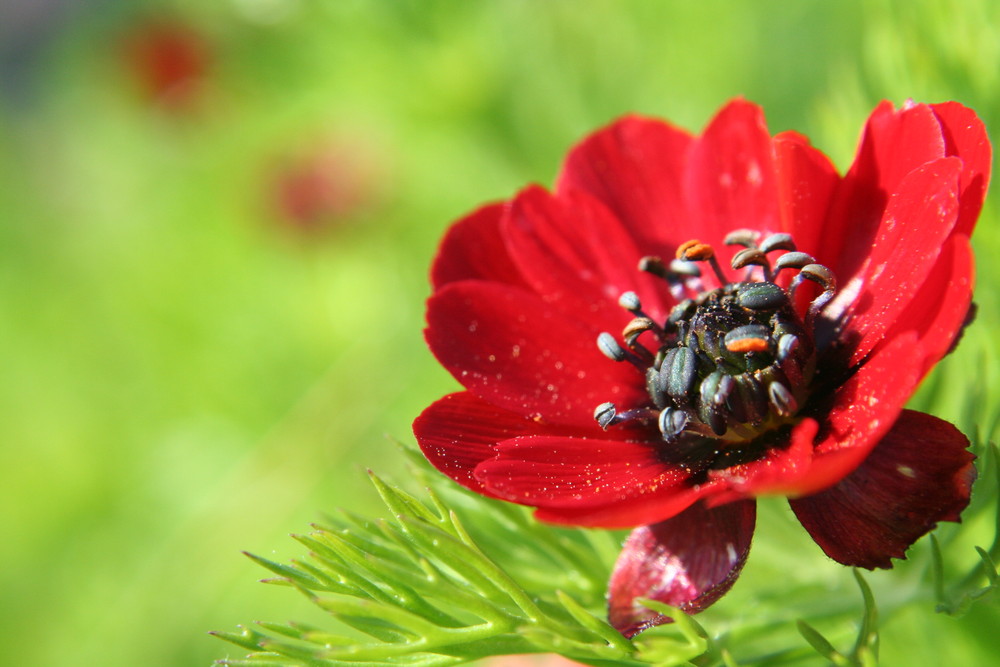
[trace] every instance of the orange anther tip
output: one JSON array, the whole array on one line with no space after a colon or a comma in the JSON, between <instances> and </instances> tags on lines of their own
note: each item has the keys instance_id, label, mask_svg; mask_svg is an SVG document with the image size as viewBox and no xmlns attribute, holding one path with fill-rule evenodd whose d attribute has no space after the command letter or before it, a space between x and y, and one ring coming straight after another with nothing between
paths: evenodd
<instances>
[{"instance_id":1,"label":"orange anther tip","mask_svg":"<svg viewBox=\"0 0 1000 667\"><path fill-rule=\"evenodd\" d=\"M730 351L736 353L761 352L767 351L769 347L768 340L761 338L745 338L726 343L726 348Z\"/></svg>"},{"instance_id":2,"label":"orange anther tip","mask_svg":"<svg viewBox=\"0 0 1000 667\"><path fill-rule=\"evenodd\" d=\"M702 261L710 259L714 256L714 252L711 246L696 239L692 239L680 245L677 250L676 255L678 259L689 261Z\"/></svg>"}]
</instances>

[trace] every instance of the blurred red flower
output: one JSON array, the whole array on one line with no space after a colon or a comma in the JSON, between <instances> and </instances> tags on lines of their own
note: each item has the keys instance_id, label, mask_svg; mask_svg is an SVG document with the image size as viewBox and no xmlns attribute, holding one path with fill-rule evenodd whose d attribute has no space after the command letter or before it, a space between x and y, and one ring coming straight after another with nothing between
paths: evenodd
<instances>
[{"instance_id":1,"label":"blurred red flower","mask_svg":"<svg viewBox=\"0 0 1000 667\"><path fill-rule=\"evenodd\" d=\"M320 232L342 223L372 207L382 195L380 187L385 177L381 156L373 142L364 140L359 136L352 139L341 137L324 140L306 150L280 160L281 165L268 175L269 182L266 191L271 200L270 206L280 220L293 229L306 233Z\"/></svg>"},{"instance_id":2,"label":"blurred red flower","mask_svg":"<svg viewBox=\"0 0 1000 667\"><path fill-rule=\"evenodd\" d=\"M414 432L427 459L459 483L485 495L535 507L540 520L569 525L635 529L624 546L609 585L609 621L627 637L668 620L634 602L649 597L696 613L731 588L748 555L759 494L787 494L795 515L827 555L843 564L885 568L940 520L958 521L975 475L967 439L950 423L903 407L925 374L951 349L970 311L974 269L969 240L987 189L992 152L982 124L973 112L956 103L879 105L868 119L855 161L843 177L805 137L790 131L770 137L760 108L738 99L721 109L699 137L655 119L628 116L593 134L570 152L552 193L533 185L506 202L488 205L457 222L445 236L432 270L433 294L428 301L426 339L437 358L467 390L436 401L415 421Z\"/></svg>"},{"instance_id":3,"label":"blurred red flower","mask_svg":"<svg viewBox=\"0 0 1000 667\"><path fill-rule=\"evenodd\" d=\"M178 111L190 109L200 95L211 61L211 50L208 42L200 32L188 23L174 19L158 18L147 20L132 27L124 39L123 57L146 98L171 110Z\"/></svg>"}]
</instances>

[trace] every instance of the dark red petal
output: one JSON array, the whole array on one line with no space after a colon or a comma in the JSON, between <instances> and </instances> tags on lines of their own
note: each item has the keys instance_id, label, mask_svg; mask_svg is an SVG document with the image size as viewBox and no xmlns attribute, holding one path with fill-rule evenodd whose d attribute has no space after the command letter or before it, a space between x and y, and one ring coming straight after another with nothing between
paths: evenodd
<instances>
[{"instance_id":1,"label":"dark red petal","mask_svg":"<svg viewBox=\"0 0 1000 667\"><path fill-rule=\"evenodd\" d=\"M756 105L738 99L729 103L713 118L692 150L688 170L685 175L692 213L687 228L690 236L721 247L725 234L737 228L750 228L762 231L779 231L781 226L772 140L767 128L762 110Z\"/></svg>"},{"instance_id":2,"label":"dark red petal","mask_svg":"<svg viewBox=\"0 0 1000 667\"><path fill-rule=\"evenodd\" d=\"M647 400L641 373L627 362L615 363L602 355L596 345L597 330L550 307L537 295L512 286L489 282L463 281L446 285L428 300L426 339L436 357L465 387L496 406L527 417L543 419L549 422L589 427L594 424L593 411L597 405L609 401L632 407Z\"/></svg>"},{"instance_id":3,"label":"dark red petal","mask_svg":"<svg viewBox=\"0 0 1000 667\"><path fill-rule=\"evenodd\" d=\"M661 461L655 444L550 436L529 436L515 438L498 444L496 457L477 466L475 476L491 493L507 500L539 508L538 518L550 522L608 528L624 528L663 520L681 512L699 497L713 490L712 484L695 488L689 482L691 471Z\"/></svg>"},{"instance_id":4,"label":"dark red petal","mask_svg":"<svg viewBox=\"0 0 1000 667\"><path fill-rule=\"evenodd\" d=\"M825 311L831 318L848 320L841 340L853 347L850 364L857 364L882 340L886 332L910 303L914 295L932 271L942 246L953 229L958 213L958 179L963 164L956 158L941 158L916 169L904 178L888 202L878 234L865 265L851 284L846 285Z\"/></svg>"},{"instance_id":5,"label":"dark red petal","mask_svg":"<svg viewBox=\"0 0 1000 667\"><path fill-rule=\"evenodd\" d=\"M811 146L806 138L794 132L784 132L774 137L773 141L782 230L792 234L799 250L806 252L823 261L822 252L824 245L824 223L832 197L840 178L834 166L824 154Z\"/></svg>"},{"instance_id":6,"label":"dark red petal","mask_svg":"<svg viewBox=\"0 0 1000 667\"><path fill-rule=\"evenodd\" d=\"M672 621L668 617L649 610L637 602L637 598L651 599L679 608L687 613L695 613L709 607L731 588L745 563L750 547L756 519L756 501L745 500L710 509L699 503L669 520L635 529L628 538L616 563L609 585L609 622L628 639L649 628Z\"/></svg>"},{"instance_id":7,"label":"dark red petal","mask_svg":"<svg viewBox=\"0 0 1000 667\"><path fill-rule=\"evenodd\" d=\"M915 333L909 332L900 335L875 351L872 356L850 379L837 389L833 397L834 404L820 430L812 464L806 472L795 479L790 491L803 495L813 493L836 483L858 466L893 424L923 375L920 362L924 353L917 343Z\"/></svg>"},{"instance_id":8,"label":"dark red petal","mask_svg":"<svg viewBox=\"0 0 1000 667\"><path fill-rule=\"evenodd\" d=\"M963 162L963 170L961 180L961 206L955 232L970 235L980 212L990 179L992 159L992 151L989 139L983 124L973 111L956 102L930 105L941 125L945 143L946 154L960 157Z\"/></svg>"},{"instance_id":9,"label":"dark red petal","mask_svg":"<svg viewBox=\"0 0 1000 667\"><path fill-rule=\"evenodd\" d=\"M413 431L424 455L436 468L467 488L490 495L472 475L475 466L494 456L496 443L521 435L552 433L557 429L494 406L467 391L448 395L432 404L414 421ZM559 431L566 432L566 428L560 426Z\"/></svg>"},{"instance_id":10,"label":"dark red petal","mask_svg":"<svg viewBox=\"0 0 1000 667\"><path fill-rule=\"evenodd\" d=\"M521 192L512 203L510 213L502 227L511 257L528 283L549 304L578 319L591 321L598 328L618 332L633 316L618 305L618 298L625 291L637 291L648 314L658 318L665 317L672 303L663 304L660 296L668 292L662 282L636 269L642 254L622 224L609 213L605 207L584 192L576 191L554 196L539 187L530 187Z\"/></svg>"},{"instance_id":11,"label":"dark red petal","mask_svg":"<svg viewBox=\"0 0 1000 667\"><path fill-rule=\"evenodd\" d=\"M449 229L441 243L431 271L431 281L435 291L448 283L464 280L487 280L516 285L525 285L518 270L511 260L500 232L500 223L507 203L495 203L486 205L453 224Z\"/></svg>"},{"instance_id":12,"label":"dark red petal","mask_svg":"<svg viewBox=\"0 0 1000 667\"><path fill-rule=\"evenodd\" d=\"M557 181L556 192L560 194L576 189L590 193L607 206L626 227L643 253L665 255L672 254L677 245L691 237L691 218L685 206L682 185L688 151L693 141L688 133L661 121L629 115L594 133L569 153Z\"/></svg>"},{"instance_id":13,"label":"dark red petal","mask_svg":"<svg viewBox=\"0 0 1000 667\"><path fill-rule=\"evenodd\" d=\"M908 331L914 331L918 337L918 343L924 354L921 374L926 374L951 348L965 323L971 302L974 282L974 259L968 237L957 233L946 241L934 269L910 304L886 334L887 340Z\"/></svg>"},{"instance_id":14,"label":"dark red petal","mask_svg":"<svg viewBox=\"0 0 1000 667\"><path fill-rule=\"evenodd\" d=\"M893 427L878 444L861 466L833 487L814 495L789 501L793 510L806 529L828 556L841 563L870 569L892 567L891 558L904 558L905 550L940 521L959 521L960 512L968 505L972 482L975 478L974 456L966 450L970 442L953 425L932 416L908 410L902 413Z\"/></svg>"},{"instance_id":15,"label":"dark red petal","mask_svg":"<svg viewBox=\"0 0 1000 667\"><path fill-rule=\"evenodd\" d=\"M869 118L854 162L842 181L824 231L826 252L818 258L831 268L843 283L851 279L867 257L879 228L882 212L891 193L898 191L901 182L910 172L924 164L946 155L941 126L931 108L925 105L912 105L896 111L890 102L883 102L874 110Z\"/></svg>"}]
</instances>

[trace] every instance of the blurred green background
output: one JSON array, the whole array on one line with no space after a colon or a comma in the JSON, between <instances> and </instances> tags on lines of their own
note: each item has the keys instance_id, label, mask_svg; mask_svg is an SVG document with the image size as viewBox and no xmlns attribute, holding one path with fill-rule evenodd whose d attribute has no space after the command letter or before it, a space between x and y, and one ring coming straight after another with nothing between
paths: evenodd
<instances>
[{"instance_id":1,"label":"blurred green background","mask_svg":"<svg viewBox=\"0 0 1000 667\"><path fill-rule=\"evenodd\" d=\"M446 225L482 202L505 197L530 180L550 185L565 150L586 133L628 110L659 115L697 132L725 100L739 94L764 105L772 132L797 128L846 169L864 119L879 99L958 100L976 109L991 128L1000 127L1000 5L986 0L872 2L567 0L238 0L153 2L6 0L0 10L0 528L0 654L8 665L203 665L240 651L204 633L254 620L310 619L315 612L294 594L253 583L265 573L238 553L244 549L281 560L300 553L288 536L339 505L361 512L379 511L364 468L403 481L403 467L391 439L410 440L409 422L427 403L456 386L426 352L421 335L427 268ZM990 438L1000 394L996 295L1000 236L993 197L977 231L980 319L914 402ZM960 621L935 614L925 599L886 618L884 664L988 664L995 659L997 608L982 605ZM733 600L749 600L777 576L811 578L854 598L849 571L826 560L780 510L773 510ZM962 527L955 558L967 568L976 559L970 544L992 540L987 518ZM871 576L889 598L915 573Z\"/></svg>"}]
</instances>

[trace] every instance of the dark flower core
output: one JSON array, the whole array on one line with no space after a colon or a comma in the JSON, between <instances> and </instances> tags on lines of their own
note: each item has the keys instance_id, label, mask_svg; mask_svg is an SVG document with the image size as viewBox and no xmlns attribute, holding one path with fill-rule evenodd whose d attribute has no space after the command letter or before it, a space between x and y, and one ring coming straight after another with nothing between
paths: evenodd
<instances>
[{"instance_id":1,"label":"dark flower core","mask_svg":"<svg viewBox=\"0 0 1000 667\"><path fill-rule=\"evenodd\" d=\"M632 420L656 425L666 445L664 455L693 470L739 463L745 456L732 456L741 449L753 459L769 447L768 442L787 442L787 438L773 437L786 430L807 400L816 365L815 320L821 308L832 298L836 285L832 272L805 253L797 252L790 234L772 234L759 243L760 233L740 229L727 236L725 244L743 246L730 263L735 270L747 269L746 281L729 283L709 245L693 240L681 245L669 266L657 257L644 257L639 268L664 279L679 302L661 324L645 314L634 292L623 293L618 303L636 317L622 331L623 347L610 333L601 333L596 344L612 360L631 362L644 373L649 403L621 411L612 402L599 405L593 415L603 429ZM807 280L818 284L822 290L809 306L804 318L796 311L800 286ZM721 287L706 289L697 262L708 263ZM799 271L791 281L781 272L790 269ZM781 251L772 264L769 253ZM639 341L645 333L652 346Z\"/></svg>"}]
</instances>

